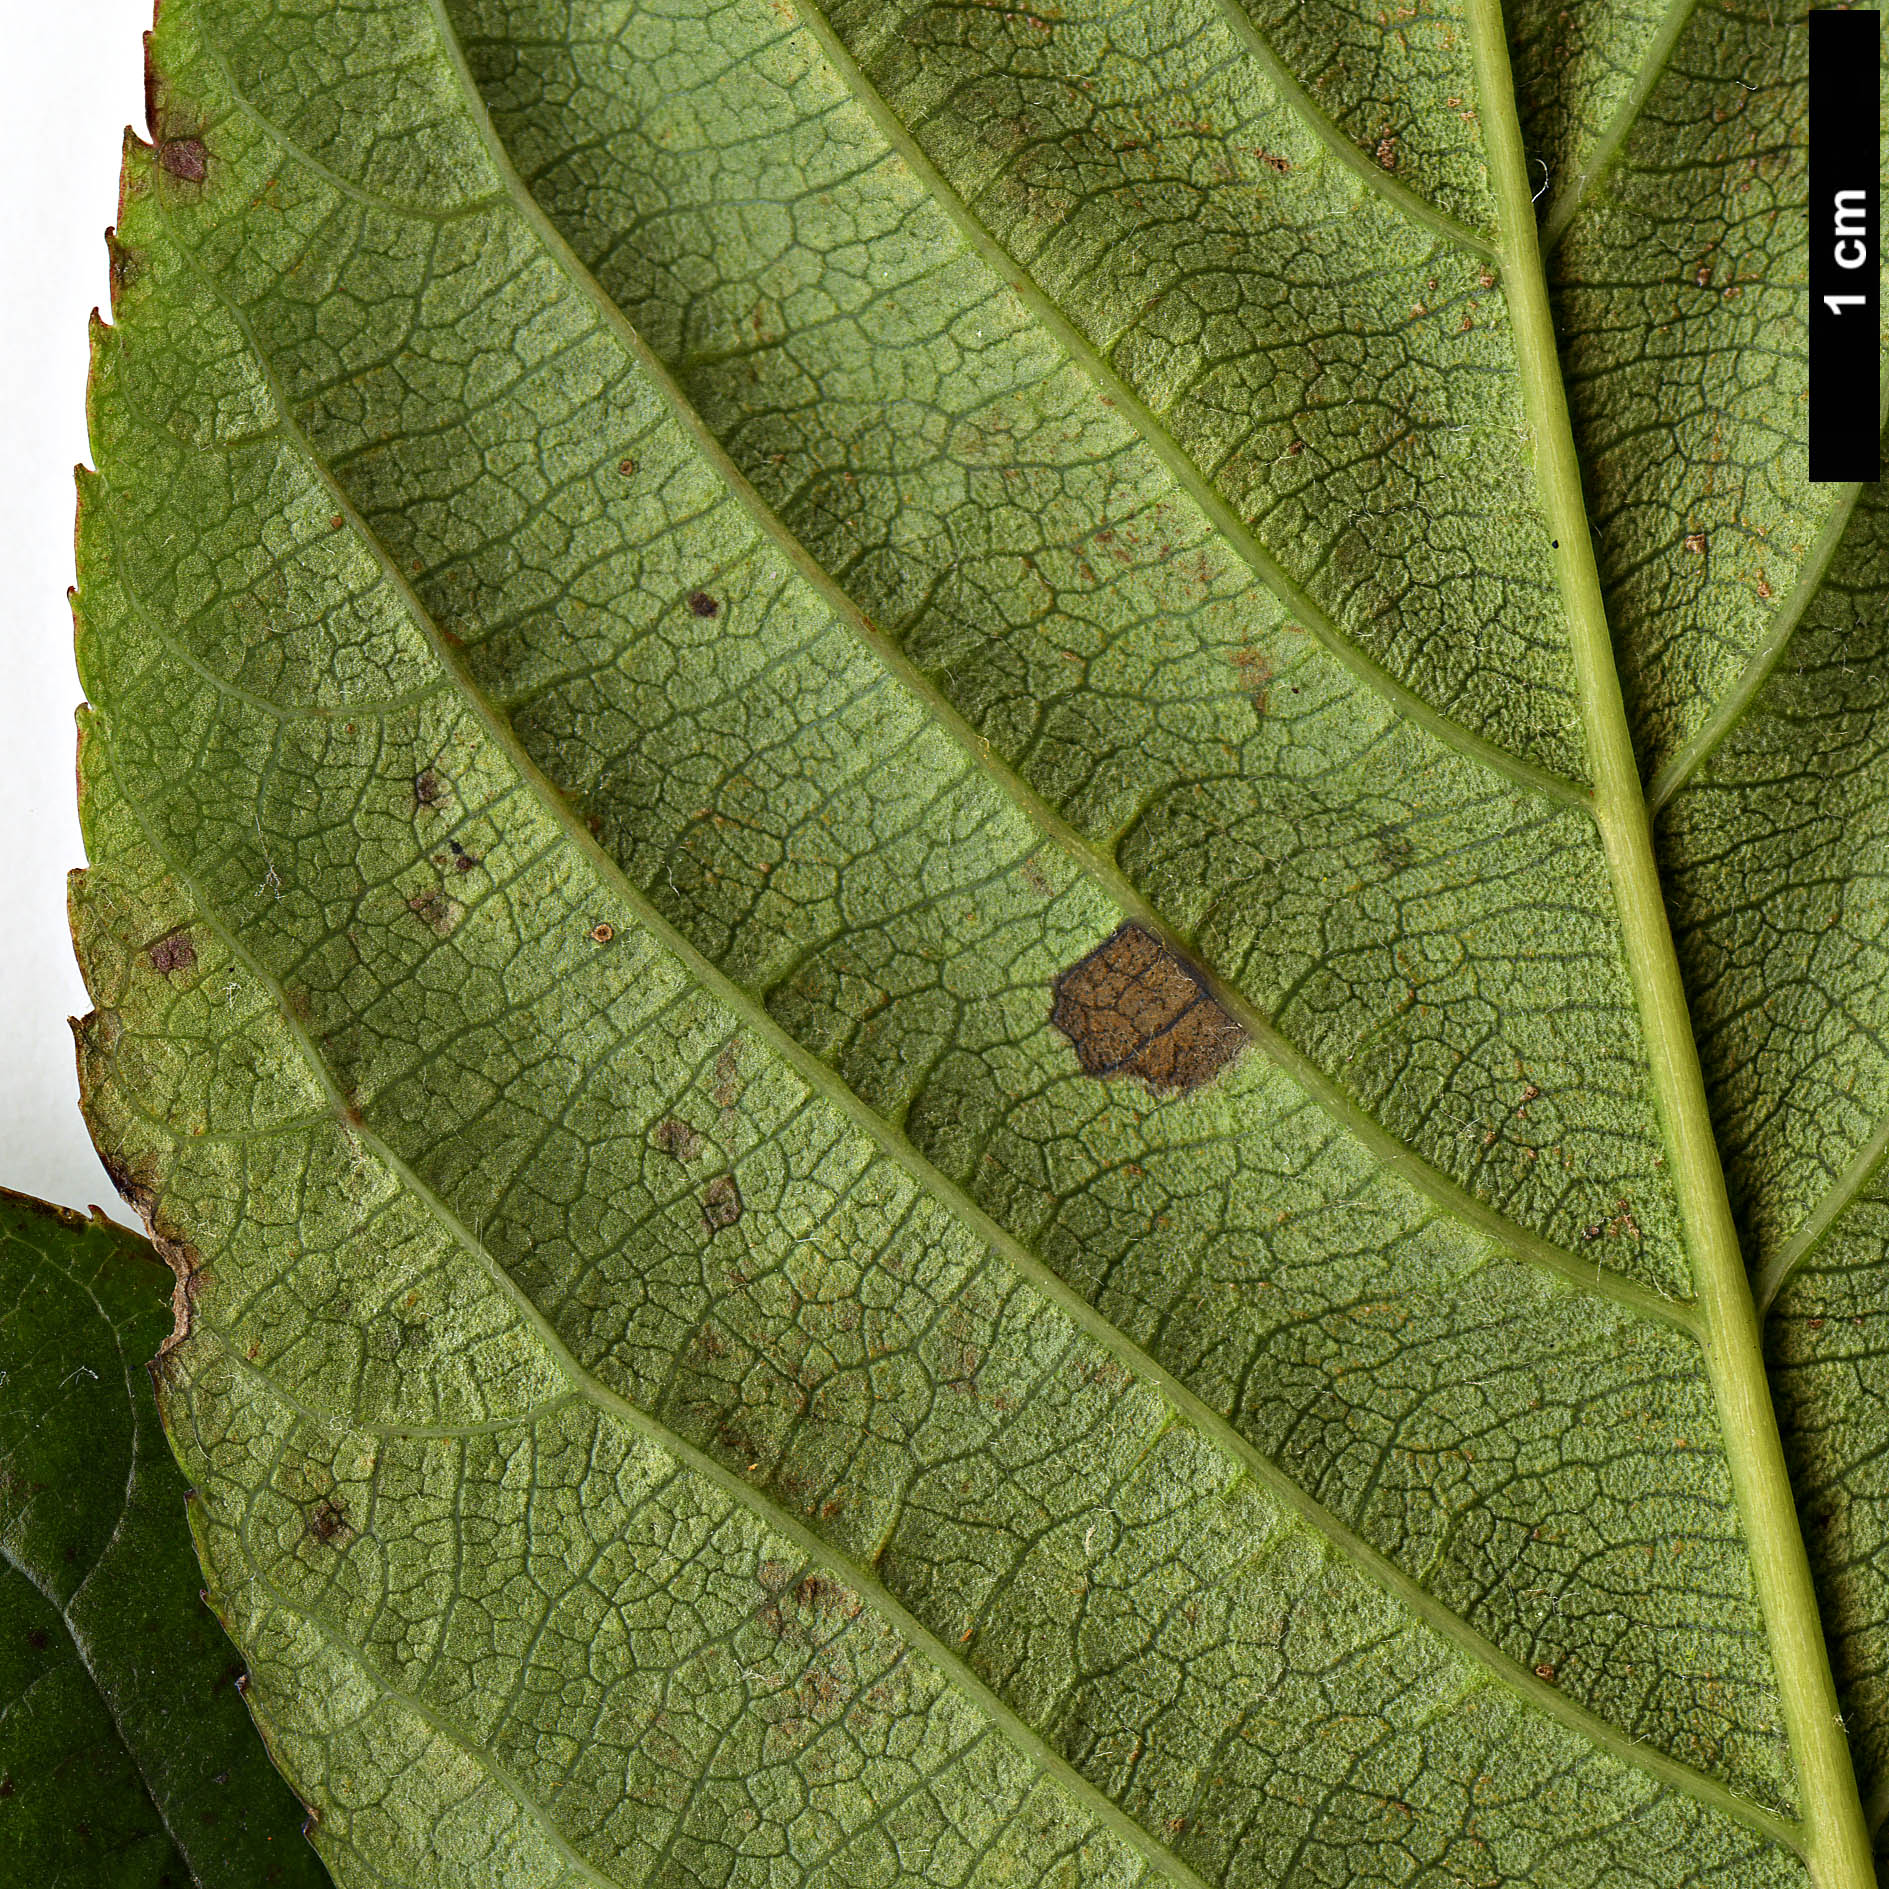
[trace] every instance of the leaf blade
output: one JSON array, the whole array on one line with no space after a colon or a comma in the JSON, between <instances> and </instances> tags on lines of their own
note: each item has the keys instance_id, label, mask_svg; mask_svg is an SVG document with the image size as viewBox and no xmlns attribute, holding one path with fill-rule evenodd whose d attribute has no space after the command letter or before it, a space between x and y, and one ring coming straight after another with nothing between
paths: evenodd
<instances>
[{"instance_id":1,"label":"leaf blade","mask_svg":"<svg viewBox=\"0 0 1889 1889\"><path fill-rule=\"evenodd\" d=\"M545 686L548 664L534 678L524 664L522 673L508 677L488 638L463 659L447 637L429 634L423 625L413 625L417 640L391 642L377 660L380 670L404 679L404 691L377 697L360 691L331 696L324 715L313 716L299 707L293 717L283 718L253 689L243 707L257 712L254 732L243 732L228 679L207 669L201 653L194 658L198 683L211 683L227 698L214 715L192 707L183 724L240 758L226 780L217 781L210 772L199 785L185 788L186 771L180 771L171 756L154 751L128 717L122 734L116 728L100 743L98 765L105 772L120 771L162 791L141 816L147 823L147 840L163 835L213 867L212 878L203 882L205 902L197 917L212 925L224 925L225 942L244 935L259 964L268 959L267 978L292 1010L298 1004L308 1012L306 1021L293 1023L290 1034L299 1035L305 1050L313 1056L311 1071L317 1087L326 1093L321 1112L339 1120L340 1146L349 1145L350 1110L360 1117L353 1142L362 1147L369 1145L358 1131L371 1120L375 1136L385 1131L390 1112L409 1138L419 1114L438 1108L442 1092L430 1092L422 1074L427 1056L450 1061L457 1054L450 1037L440 1037L433 1019L409 1042L416 1020L384 1008L377 1028L394 1025L393 1037L402 1045L396 1058L360 1036L362 1018L351 1014L351 1003L340 995L340 984L333 964L310 984L304 974L308 968L308 952L295 942L298 928L312 936L325 932L337 943L343 931L350 940L349 949L360 951L363 937L372 937L377 960L402 976L428 977L437 973L427 965L434 952L447 950L446 941L459 938L452 961L463 963L480 1006L501 987L497 981L503 962L494 955L489 932L485 931L498 897L516 896L516 888L556 857L564 862L561 872L568 883L544 879L542 872L532 881L534 902L554 907L560 924L576 919L570 897L598 899L613 866L635 834L606 831L604 845L592 844L554 788L530 770L520 777L515 763L543 750L547 729L557 713L554 691ZM657 934L671 953L680 948L682 962L690 967L688 982L700 988L706 983L734 1003L732 1015L745 1020L768 1052L777 1052L800 1078L842 1105L842 1111L856 1128L867 1118L847 1102L879 1077L853 1048L832 1048L814 999L826 1001L819 981L782 982L780 965L791 965L791 954L781 955L781 945L767 942L759 928L746 928L706 889L715 883L712 872L691 884L705 890L692 908L673 877L681 858L672 853L669 892L683 900L681 907L663 907L656 879L639 869L634 896L627 896L628 880L609 884L609 898L621 902L596 906L610 912L607 924L593 914L587 936L607 927L612 934L600 946L620 957L629 957L628 949L618 952L617 946L639 943L653 916L658 918ZM353 527L346 535L364 538L381 585L398 603L397 592L414 601L404 569L408 551L428 548L413 541L420 514L431 501L403 517L402 480L410 487L413 468L422 465L424 428L396 436L383 431L378 444L365 432L353 440L341 440L333 412L322 409L329 393L310 378L292 346L285 349L284 313L290 303L273 306L265 293L256 295L261 278L254 259L241 248L247 237L228 236L218 226L222 211L206 198L202 252L210 258L213 270L251 297L273 326L267 344L258 344L255 334L248 338L260 355L271 349L291 363L287 379L275 374L278 391L272 398L279 409L297 401L315 414L330 435L320 449L279 452L270 463L290 488L313 472L312 482L300 487L288 514L325 510L324 478L357 495L342 505L339 529ZM948 816L961 846L965 833L978 835L970 853L979 863L968 869L961 883L944 887L942 898L974 897L980 904L992 898L993 869L1026 880L1032 866L1039 875L1066 874L1067 865L1046 865L1049 855L1031 852L1031 839L1016 819L1018 796L1006 788L999 797L1012 804L992 811L994 803L962 761L976 756L975 740L968 744L958 734L951 743L926 749L923 766L937 770L933 778L950 786L955 799L939 794L933 804L950 810ZM775 600L789 597L792 579L784 583L767 563L769 549L754 549L748 533L754 520L754 508L737 504L726 516L735 522L729 525L727 559L719 553L710 562L716 589L707 589L710 578L680 578L679 571L666 574L697 621L715 621L719 661L738 648L747 597L764 596ZM320 837L305 816L330 794L374 810L371 822L382 837L360 854L360 887L349 896L344 883L335 887L355 918L337 931L337 920L320 916L315 907L330 894L320 891L338 868L322 863L322 849L333 841ZM994 1226L1020 1210L1019 1200L1001 1193L979 1196L980 1204L968 1209L962 1204L968 1183L952 1126L936 1113L919 1115L915 1129L909 1096L905 1098L906 1126L944 1159L925 1158L935 1173L940 1167L953 1171L941 1182L955 1221L977 1223L988 1213ZM562 371L584 375L593 372L590 362L605 357L592 345L582 319L555 310L537 286L520 302L543 335L550 352L539 356L564 363ZM479 1145L480 1137L462 1135L463 1154L416 1145L402 1158L430 1163L427 1187L461 1196L462 1203L483 1202L490 1210L516 1211L503 1187L495 1197L463 1165ZM731 1166L725 1178L727 1191L713 1198L705 1194L692 1210L672 1202L677 1212L693 1211L713 1239L732 1223L724 1216L731 1211L746 1218L750 1231L739 1236L744 1242L757 1237L755 1203L760 1196L747 1169ZM493 203L488 179L477 164L472 143L447 141L452 161L441 160L428 175L450 176L456 193L451 204L452 217L463 223L477 217ZM376 241L399 247L398 219L413 208L394 209L384 177L368 193L332 165L322 161L328 183L337 185L336 201L347 200L355 207L319 213L378 218ZM422 857L411 852L410 841L386 837L403 822L414 827L429 815L442 788L453 798L452 816L445 826L451 845L434 861L439 877L422 871ZM495 706L466 718L451 706L451 698L466 696L461 684L447 686L421 653L445 658L447 670L462 675L484 665L487 675L496 667L502 686L494 693ZM1120 906L1095 896L1094 883L1086 891L1068 891L1074 920L1065 927L1070 948L1080 949L1123 917ZM107 646L123 635L104 619L112 613L108 600L99 608L99 622L89 633L88 684L97 676L105 686L94 689L95 699L130 703L126 681L108 676ZM293 140L281 142L276 152L262 159L251 175L257 188L278 190L291 215L304 220L316 213L282 187L292 162L309 153ZM355 390L373 391L374 377L387 371L385 362L401 361L401 372L426 373L417 366L426 353L400 354L397 350L382 361L372 359L372 350L329 386L350 388L344 399L355 399ZM520 260L517 275L499 278L496 293L509 293L528 277L535 286L548 280L529 258L529 246L494 223L490 235L481 239L501 248L512 243ZM342 716L377 717L384 752L349 753L335 726ZM246 160L222 119L204 124L199 142L214 164L235 166L239 174ZM561 1039L556 1007L539 987L520 1015L535 1019L530 1026L535 1041L549 1045ZM643 449L654 453L667 478L679 462L666 447L659 452L644 443L657 438L647 406L639 407L634 443L640 451L625 456L624 465L639 467ZM388 734L409 711L438 715L427 739L444 745L437 752L454 755L457 769L439 765L422 741L406 731ZM560 974L576 990L596 983L595 976L578 962L595 960L595 950L574 954L561 943L553 955ZM508 1264L529 1269L532 1242L522 1237L522 1228L502 1230L512 1256ZM442 588L438 561L428 569L428 557L421 556L418 587L435 599L451 594ZM121 448L113 469L125 492L113 502L129 504L135 456ZM167 1184L186 1203L187 1210L201 1216L202 1200L190 1201L191 1192L208 1184L207 1170L181 1191L176 1181ZM537 1137L537 1161L542 1166L546 1150L560 1143L555 1122L529 1132ZM876 1093L871 1113L897 1119L901 1112L896 1086L890 1098ZM440 99L448 94L424 72L414 79L413 95ZM1714 1560L1735 1571L1738 1551L1735 1540L1714 1544ZM245 769L265 782L267 790L247 803L240 791ZM1087 1307L1089 1317L1096 1316L1086 1293L1074 1293L1065 1307L1080 1323ZM569 1287L546 1279L536 1288L567 1308ZM450 524L442 527L450 512L435 512L435 522L424 527L438 545L442 535L451 538ZM214 313L200 312L194 319L214 352ZM443 620L462 627L480 604L456 606ZM117 1113L103 1129L110 1140L130 1133L125 1117ZM294 522L294 557L302 558L310 541L301 521ZM266 120L252 111L245 121L258 140L270 137ZM537 943L545 935L542 919L519 926L519 934ZM594 1081L585 1064L571 1064L580 1095ZM150 464L160 464L163 455L154 452L149 433L139 434L137 452L151 455ZM181 222L191 224L191 206L196 200L179 198L174 206ZM474 1064L455 1064L459 1081L481 1081ZM920 692L935 713L942 691L935 682ZM492 1053L502 1053L486 1018L478 1026ZM387 906L388 870L393 869L401 898ZM919 936L909 913L895 914L907 937ZM636 976L655 960L636 957L625 974ZM403 792L409 798L405 813L396 811L391 796ZM415 226L430 218L443 229L447 224L430 212L413 215ZM403 9L388 9L386 18L399 26L405 17ZM161 176L151 174L150 187L160 192L170 189ZM705 535L690 555L699 557L714 534ZM849 688L870 686L849 679L864 672L846 668ZM514 737L509 723L516 718L529 732ZM206 646L194 623L186 640ZM277 722L278 732L263 740L263 724ZM115 1072L111 1080L122 1087L134 1079ZM1736 1573L1723 1599L1735 1602ZM121 638L124 651L136 651L137 639ZM1008 1001L1015 1007L1028 987L1026 982ZM254 845L245 833L245 814L254 826ZM383 160L371 150L367 152L369 170ZM871 696L875 703L896 701L896 694ZM900 729L918 729L920 724L909 719L896 724ZM1075 850L1094 854L1093 842L1082 841ZM526 1375L543 1376L541 1364L529 1365ZM803 857L789 862L803 873L808 862ZM503 429L486 435L494 445L503 438ZM251 898L244 876L256 882L256 896ZM620 424L603 409L605 427ZM357 734L353 719L344 727L347 737ZM687 916L680 920L662 914L678 909ZM651 738L669 738L660 727L651 730ZM928 888L925 896L937 903L940 892ZM883 934L890 939L897 927L887 922ZM775 605L780 609L804 609L800 603ZM417 1044L431 1045L418 1062ZM336 1155L341 1172L347 1169L347 1157ZM830 1067L843 1068L844 1087ZM296 383L287 398L279 390L292 382ZM1639 1210L1651 1220L1652 1209L1641 1203ZM174 692L179 685L175 677L164 686ZM366 863L370 855L379 861L370 872ZM568 507L569 500L560 492L557 505ZM680 1121L690 1136L702 1132ZM286 902L291 910L279 914L274 908ZM1245 998L1252 1019L1261 1015ZM1014 1245L1014 1233L996 1243ZM95 600L104 599L102 588L91 592ZM712 483L695 488L704 493L713 491ZM534 620L531 636L540 636L540 626ZM320 471L324 454L332 470ZM440 941L438 947L426 941L426 933ZM135 334L157 331L139 328L132 322ZM889 707L893 718L907 711ZM1590 1684L1572 1676L1565 1683ZM447 565L463 553L448 553ZM1248 1124L1242 1121L1238 1134L1248 1133ZM793 947L804 954L804 938ZM939 1189L927 1183L927 1192L937 1195ZM281 425L263 429L282 434ZM101 1067L108 1061L99 1045ZM1513 1621L1502 1630L1512 1636ZM318 746L327 743L323 761ZM680 922L684 929L664 931ZM428 612L438 608L437 602L426 605ZM1228 1002L1236 1001L1228 984ZM1006 1264L1014 1261L1015 1255L1006 1253ZM679 1133L670 1137L683 1146Z\"/></svg>"}]
</instances>

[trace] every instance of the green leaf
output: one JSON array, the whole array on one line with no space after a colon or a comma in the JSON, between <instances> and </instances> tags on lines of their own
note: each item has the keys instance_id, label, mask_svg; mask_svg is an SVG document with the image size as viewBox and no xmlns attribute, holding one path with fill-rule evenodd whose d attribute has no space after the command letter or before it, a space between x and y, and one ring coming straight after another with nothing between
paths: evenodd
<instances>
[{"instance_id":1,"label":"green leaf","mask_svg":"<svg viewBox=\"0 0 1889 1889\"><path fill-rule=\"evenodd\" d=\"M124 1230L0 1190L0 1772L0 1877L69 1889L251 1889L325 1883L318 1861L299 1836L300 1811L247 1723L234 1683L243 1666L199 1598L199 1575L187 1534L184 1483L164 1443L145 1365L170 1332L168 1277L145 1243Z\"/></svg>"},{"instance_id":2,"label":"green leaf","mask_svg":"<svg viewBox=\"0 0 1889 1889\"><path fill-rule=\"evenodd\" d=\"M206 1576L255 1675L251 1698L343 1884L1555 1884L1861 1885L1889 1769L1889 1538L1878 1162L1889 1104L1881 903L1882 511L1803 476L1801 11L1261 0L1015 11L908 0L167 2L154 40L152 145L130 144L80 516L86 1096L97 1136L188 1281L190 1336L164 1354L165 1416L197 1486Z\"/></svg>"}]
</instances>

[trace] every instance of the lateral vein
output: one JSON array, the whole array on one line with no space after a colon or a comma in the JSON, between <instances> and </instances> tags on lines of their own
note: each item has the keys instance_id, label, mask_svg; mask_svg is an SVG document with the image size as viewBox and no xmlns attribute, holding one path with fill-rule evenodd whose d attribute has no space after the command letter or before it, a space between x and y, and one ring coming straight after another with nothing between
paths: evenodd
<instances>
[{"instance_id":1,"label":"lateral vein","mask_svg":"<svg viewBox=\"0 0 1889 1889\"><path fill-rule=\"evenodd\" d=\"M1763 1268L1756 1287L1756 1298L1760 1319L1767 1315L1782 1289L1799 1268L1817 1251L1840 1217L1882 1169L1889 1146L1889 1117L1885 1117L1849 1164L1813 1208L1791 1238L1772 1257Z\"/></svg>"},{"instance_id":2,"label":"lateral vein","mask_svg":"<svg viewBox=\"0 0 1889 1889\"><path fill-rule=\"evenodd\" d=\"M1714 1807L1772 1840L1795 1845L1791 1823L1665 1753L1651 1749L1534 1674L1461 1618L1304 1490L1230 1423L1140 1348L921 1156L707 959L661 915L570 813L475 687L465 678L399 571L316 457L311 462L381 565L494 746L565 827L569 838L634 919L669 950L703 988L779 1054L813 1091L836 1105L881 1150L1132 1374L1157 1389L1176 1414L1379 1586L1538 1710L1661 1783ZM600 1382L577 1360L542 1310L445 1201L349 1106L325 1060L275 977L237 937L154 830L128 786L119 784L153 852L173 874L224 947L274 1000L278 1020L296 1044L337 1119L424 1207L529 1321L575 1388L661 1443L667 1427ZM851 1582L854 1565L764 1493L678 1437L676 1453L771 1517L777 1510L783 1530ZM954 1675L962 1668L974 1698L989 1691L953 1650L918 1628ZM1083 1783L1140 1841L1167 1855L1102 1793ZM1177 1862L1177 1882L1205 1889ZM861 1573L864 1593L882 1592L874 1576ZM999 1725L1016 1718L999 1700Z\"/></svg>"},{"instance_id":3,"label":"lateral vein","mask_svg":"<svg viewBox=\"0 0 1889 1889\"><path fill-rule=\"evenodd\" d=\"M1697 4L1697 0L1672 0L1648 48L1647 55L1628 91L1582 170L1563 191L1557 193L1541 230L1540 249L1544 260L1553 253L1583 207L1590 191L1612 167L1620 149L1669 64L1674 49Z\"/></svg>"},{"instance_id":4,"label":"lateral vein","mask_svg":"<svg viewBox=\"0 0 1889 1889\"><path fill-rule=\"evenodd\" d=\"M1723 694L1695 733L1657 774L1646 792L1650 811L1657 816L1740 723L1784 657L1812 601L1820 593L1830 565L1844 539L1863 487L1857 483L1841 487L1792 589L1780 605L1763 640L1757 645L1737 679Z\"/></svg>"},{"instance_id":5,"label":"lateral vein","mask_svg":"<svg viewBox=\"0 0 1889 1889\"><path fill-rule=\"evenodd\" d=\"M1205 962L1188 938L1156 909L1108 855L1047 804L965 719L932 679L924 674L792 533L735 464L667 368L554 227L514 169L484 110L447 22L441 17L439 31L469 93L492 161L535 233L651 380L666 403L758 527L839 617L1020 811L1115 901L1118 907L1200 965L1217 999L1270 1061L1287 1073L1320 1108L1425 1198L1493 1241L1584 1291L1608 1298L1660 1323L1690 1331L1690 1308L1544 1238L1477 1198L1391 1133L1281 1032L1274 1020ZM423 616L425 609L397 570L393 574Z\"/></svg>"},{"instance_id":6,"label":"lateral vein","mask_svg":"<svg viewBox=\"0 0 1889 1889\"><path fill-rule=\"evenodd\" d=\"M1405 215L1439 232L1455 244L1485 259L1495 260L1497 252L1493 242L1374 163L1313 97L1271 46L1240 0L1214 0L1225 21L1246 52L1266 73L1274 88L1300 116L1332 156L1356 174L1371 191L1387 200Z\"/></svg>"}]
</instances>

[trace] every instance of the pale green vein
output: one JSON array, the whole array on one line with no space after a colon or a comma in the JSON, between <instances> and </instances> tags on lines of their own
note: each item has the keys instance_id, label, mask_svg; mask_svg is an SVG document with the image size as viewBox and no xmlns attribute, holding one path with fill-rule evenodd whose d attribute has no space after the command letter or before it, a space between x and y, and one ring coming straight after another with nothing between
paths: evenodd
<instances>
[{"instance_id":1,"label":"pale green vein","mask_svg":"<svg viewBox=\"0 0 1889 1889\"><path fill-rule=\"evenodd\" d=\"M0 1561L39 1595L60 1622L74 1657L112 1729L113 1736L136 1778L179 1863L190 1868L190 1851L180 1839L169 1814L151 1778L144 1758L128 1735L119 1710L98 1675L87 1648L67 1609L71 1603L62 1605L4 1539L0 1537ZM84 1583L71 1598L75 1603ZM124 1516L122 1508L118 1525L122 1527Z\"/></svg>"},{"instance_id":2,"label":"pale green vein","mask_svg":"<svg viewBox=\"0 0 1889 1889\"><path fill-rule=\"evenodd\" d=\"M1171 475L1272 593L1344 668L1446 746L1552 800L1583 807L1590 801L1586 789L1508 751L1435 708L1366 653L1280 564L1155 414L952 189L854 62L817 8L803 3L796 14L872 122L957 228L963 239L1013 291L1133 427ZM478 114L494 164L515 179L515 171L490 121L440 0L428 0L444 43L468 90L470 107ZM557 255L585 281L589 276L520 179L515 185L521 208ZM631 340L628 325L604 296L620 332ZM647 352L638 338L631 341L641 360Z\"/></svg>"},{"instance_id":3,"label":"pale green vein","mask_svg":"<svg viewBox=\"0 0 1889 1889\"><path fill-rule=\"evenodd\" d=\"M285 135L275 123L260 112L241 90L218 48L206 44L204 50L224 80L228 97L251 123L349 202L395 217L409 217L441 226L462 220L496 201L503 193L499 189L481 197L471 197L447 209L385 197L346 176Z\"/></svg>"},{"instance_id":4,"label":"pale green vein","mask_svg":"<svg viewBox=\"0 0 1889 1889\"><path fill-rule=\"evenodd\" d=\"M1583 206L1588 195L1611 168L1623 144L1667 68L1676 45L1697 4L1697 0L1671 0L1631 86L1581 170L1564 189L1556 193L1542 228L1540 246L1544 259L1552 254Z\"/></svg>"},{"instance_id":5,"label":"pale green vein","mask_svg":"<svg viewBox=\"0 0 1889 1889\"><path fill-rule=\"evenodd\" d=\"M1807 609L1820 592L1830 564L1844 536L1862 489L1860 483L1840 487L1831 509L1802 566L1797 583L1779 607L1766 634L1731 687L1719 699L1701 726L1655 777L1647 792L1648 808L1657 815L1741 721L1783 657Z\"/></svg>"},{"instance_id":6,"label":"pale green vein","mask_svg":"<svg viewBox=\"0 0 1889 1889\"><path fill-rule=\"evenodd\" d=\"M1215 0L1220 12L1242 48L1266 73L1276 92L1291 106L1332 156L1358 176L1370 191L1384 198L1406 216L1435 230L1455 244L1491 261L1497 256L1492 241L1437 206L1375 162L1328 115L1276 53L1239 0Z\"/></svg>"},{"instance_id":7,"label":"pale green vein","mask_svg":"<svg viewBox=\"0 0 1889 1889\"><path fill-rule=\"evenodd\" d=\"M1785 1284L1819 1247L1837 1220L1878 1174L1889 1151L1889 1118L1885 1118L1792 1236L1763 1267L1755 1290L1760 1318L1767 1313Z\"/></svg>"},{"instance_id":8,"label":"pale green vein","mask_svg":"<svg viewBox=\"0 0 1889 1889\"><path fill-rule=\"evenodd\" d=\"M549 221L513 167L474 92L473 97L492 158L533 230L652 382L680 423L766 537L1016 807L1103 889L1119 908L1198 962L1193 942L1161 915L1107 854L1046 804L966 720L944 693L863 611L778 517L733 462L665 366ZM1391 1133L1277 1028L1273 1020L1238 989L1203 963L1213 994L1267 1057L1293 1079L1320 1108L1418 1193L1485 1237L1571 1283L1679 1330L1693 1331L1690 1310L1682 1304L1557 1245L1481 1201ZM473 82L442 15L439 28L469 87Z\"/></svg>"},{"instance_id":9,"label":"pale green vein","mask_svg":"<svg viewBox=\"0 0 1889 1889\"><path fill-rule=\"evenodd\" d=\"M1156 1388L1181 1419L1395 1599L1536 1708L1624 1762L1776 1841L1795 1844L1792 1825L1709 1777L1647 1746L1583 1706L1509 1656L1316 1501L1222 1416L1140 1348L923 1157L677 930L627 877L532 761L511 729L474 684L407 581L316 455L305 446L310 463L381 568L485 734L629 916L663 946L699 986L777 1055L819 1096L1132 1375ZM457 1215L349 1107L324 1059L275 978L235 936L152 828L124 783L120 785L147 839L228 951L275 1001L279 1018L349 1132L397 1178L509 1297L584 1394L628 1414L653 1437L667 1434L659 1424L593 1378L571 1353L549 1319ZM782 1509L781 1529L827 1558L834 1571L870 1596L878 1587ZM1084 1782L1084 1801L1106 1806L1110 1827L1132 1832L1143 1855L1160 1848L1110 1799ZM712 1466L717 1484L772 1512L772 1500L679 1441L678 1451ZM925 1635L953 1673L961 1663L951 1649ZM967 1675L975 1697L988 1691L974 1674ZM999 1703L1003 1723L1015 1716Z\"/></svg>"}]
</instances>

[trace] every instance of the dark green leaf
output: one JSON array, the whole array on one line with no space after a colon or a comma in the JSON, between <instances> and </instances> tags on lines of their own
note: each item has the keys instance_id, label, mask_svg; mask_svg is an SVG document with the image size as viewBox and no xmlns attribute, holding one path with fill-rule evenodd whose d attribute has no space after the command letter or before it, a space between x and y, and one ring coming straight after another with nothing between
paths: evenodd
<instances>
[{"instance_id":1,"label":"dark green leaf","mask_svg":"<svg viewBox=\"0 0 1889 1889\"><path fill-rule=\"evenodd\" d=\"M170 1331L170 1276L145 1242L115 1226L0 1191L0 1881L68 1889L312 1889L326 1878L299 1831L301 1811L270 1763L236 1693L241 1661L202 1601L186 1516L186 1488L160 1432L147 1364Z\"/></svg>"}]
</instances>

